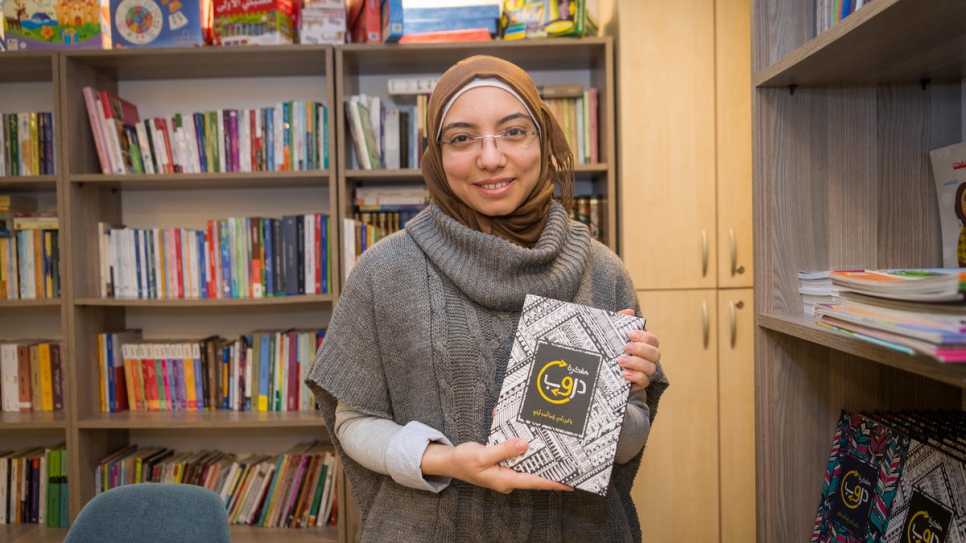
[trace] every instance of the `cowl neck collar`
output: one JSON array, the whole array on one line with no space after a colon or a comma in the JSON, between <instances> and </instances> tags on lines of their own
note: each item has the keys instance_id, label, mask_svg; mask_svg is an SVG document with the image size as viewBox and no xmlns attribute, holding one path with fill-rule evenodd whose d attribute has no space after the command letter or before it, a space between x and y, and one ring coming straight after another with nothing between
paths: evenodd
<instances>
[{"instance_id":1,"label":"cowl neck collar","mask_svg":"<svg viewBox=\"0 0 966 543\"><path fill-rule=\"evenodd\" d=\"M563 206L555 202L550 207L546 224L533 248L522 247L502 238L471 229L446 214L434 203L406 224L406 230L437 270L474 302L489 309L503 311L520 311L527 293L571 302L576 293L589 255L590 235L586 227L569 219Z\"/></svg>"}]
</instances>

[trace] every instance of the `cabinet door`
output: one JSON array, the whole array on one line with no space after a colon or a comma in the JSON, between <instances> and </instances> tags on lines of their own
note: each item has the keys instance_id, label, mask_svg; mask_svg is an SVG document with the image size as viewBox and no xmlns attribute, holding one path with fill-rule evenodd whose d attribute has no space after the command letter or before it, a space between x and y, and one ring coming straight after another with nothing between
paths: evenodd
<instances>
[{"instance_id":1,"label":"cabinet door","mask_svg":"<svg viewBox=\"0 0 966 543\"><path fill-rule=\"evenodd\" d=\"M683 288L711 288L716 286L715 95L715 0L681 0L673 2L643 2L639 0L619 0L621 28L618 50L620 150L619 250L637 287L652 289Z\"/></svg>"},{"instance_id":2,"label":"cabinet door","mask_svg":"<svg viewBox=\"0 0 966 543\"><path fill-rule=\"evenodd\" d=\"M657 335L661 344L663 368L671 384L662 398L644 453L642 466L632 491L646 541L677 541L693 543L718 542L719 535L717 338L715 332L716 290L683 290L679 291L638 291L643 315L647 320L647 329Z\"/></svg>"},{"instance_id":3,"label":"cabinet door","mask_svg":"<svg viewBox=\"0 0 966 543\"><path fill-rule=\"evenodd\" d=\"M750 0L717 0L715 13L716 113L717 224L718 287L751 287L753 283L751 139L751 111Z\"/></svg>"},{"instance_id":4,"label":"cabinet door","mask_svg":"<svg viewBox=\"0 0 966 543\"><path fill-rule=\"evenodd\" d=\"M741 543L756 541L755 472L755 418L754 403L755 395L754 358L754 314L753 289L723 289L718 291L718 409L720 444L720 463L721 543Z\"/></svg>"}]
</instances>

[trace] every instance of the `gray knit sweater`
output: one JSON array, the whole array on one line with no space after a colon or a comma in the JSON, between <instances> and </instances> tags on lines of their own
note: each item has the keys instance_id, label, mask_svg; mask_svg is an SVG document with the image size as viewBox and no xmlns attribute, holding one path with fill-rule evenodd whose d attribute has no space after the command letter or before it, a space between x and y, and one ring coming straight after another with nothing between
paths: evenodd
<instances>
[{"instance_id":1,"label":"gray knit sweater","mask_svg":"<svg viewBox=\"0 0 966 543\"><path fill-rule=\"evenodd\" d=\"M340 400L362 413L393 420L402 425L415 420L440 430L455 444L471 441L485 443L522 304L527 292L615 311L638 306L633 286L620 260L609 249L591 239L585 226L569 220L563 207L553 203L547 224L535 248L528 249L466 227L432 205L409 222L404 230L385 239L364 253L347 281L328 328L327 335L306 380L319 401L326 424L333 428L336 403ZM438 495L401 486L388 476L370 472L342 453L337 437L332 438L362 511L362 542L437 542L564 541L627 542L640 540L640 526L629 493L641 456L613 470L610 490L605 498L582 492L515 491L508 495L456 481ZM648 389L647 400L652 422L667 381L659 366Z\"/></svg>"}]
</instances>

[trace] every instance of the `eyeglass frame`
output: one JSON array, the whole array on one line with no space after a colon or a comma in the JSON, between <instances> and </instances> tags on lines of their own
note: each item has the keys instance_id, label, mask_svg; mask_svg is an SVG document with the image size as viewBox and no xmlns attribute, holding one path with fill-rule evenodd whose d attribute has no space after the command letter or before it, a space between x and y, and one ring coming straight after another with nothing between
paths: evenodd
<instances>
[{"instance_id":1,"label":"eyeglass frame","mask_svg":"<svg viewBox=\"0 0 966 543\"><path fill-rule=\"evenodd\" d=\"M470 136L466 134L458 134L456 137L464 136L474 141L479 141L480 143L479 149L483 149L483 138L491 138L495 145L499 138L507 137L506 132L513 130L522 130L520 127L512 127L495 134L488 134L476 136ZM453 145L455 137L453 139L445 140L437 139L437 144L441 146L448 145ZM539 134L536 130L523 130L523 135L526 136L535 136ZM470 147L465 150L470 151L474 147Z\"/></svg>"}]
</instances>

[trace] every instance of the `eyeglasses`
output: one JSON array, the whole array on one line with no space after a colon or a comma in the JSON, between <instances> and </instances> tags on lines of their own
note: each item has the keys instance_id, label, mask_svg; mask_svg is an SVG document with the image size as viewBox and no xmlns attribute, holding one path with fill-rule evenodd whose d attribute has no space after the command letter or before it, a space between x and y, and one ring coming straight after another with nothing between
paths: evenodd
<instances>
[{"instance_id":1,"label":"eyeglasses","mask_svg":"<svg viewBox=\"0 0 966 543\"><path fill-rule=\"evenodd\" d=\"M505 145L510 149L523 149L529 147L532 143L537 132L535 131L527 131L517 127L504 130L496 134L492 134L476 136L465 134L459 134L448 140L438 140L437 143L442 146L447 146L451 151L459 153L474 151L483 147L483 140L490 137L496 143L499 138L501 145ZM478 147L476 144L477 140L479 143Z\"/></svg>"}]
</instances>

